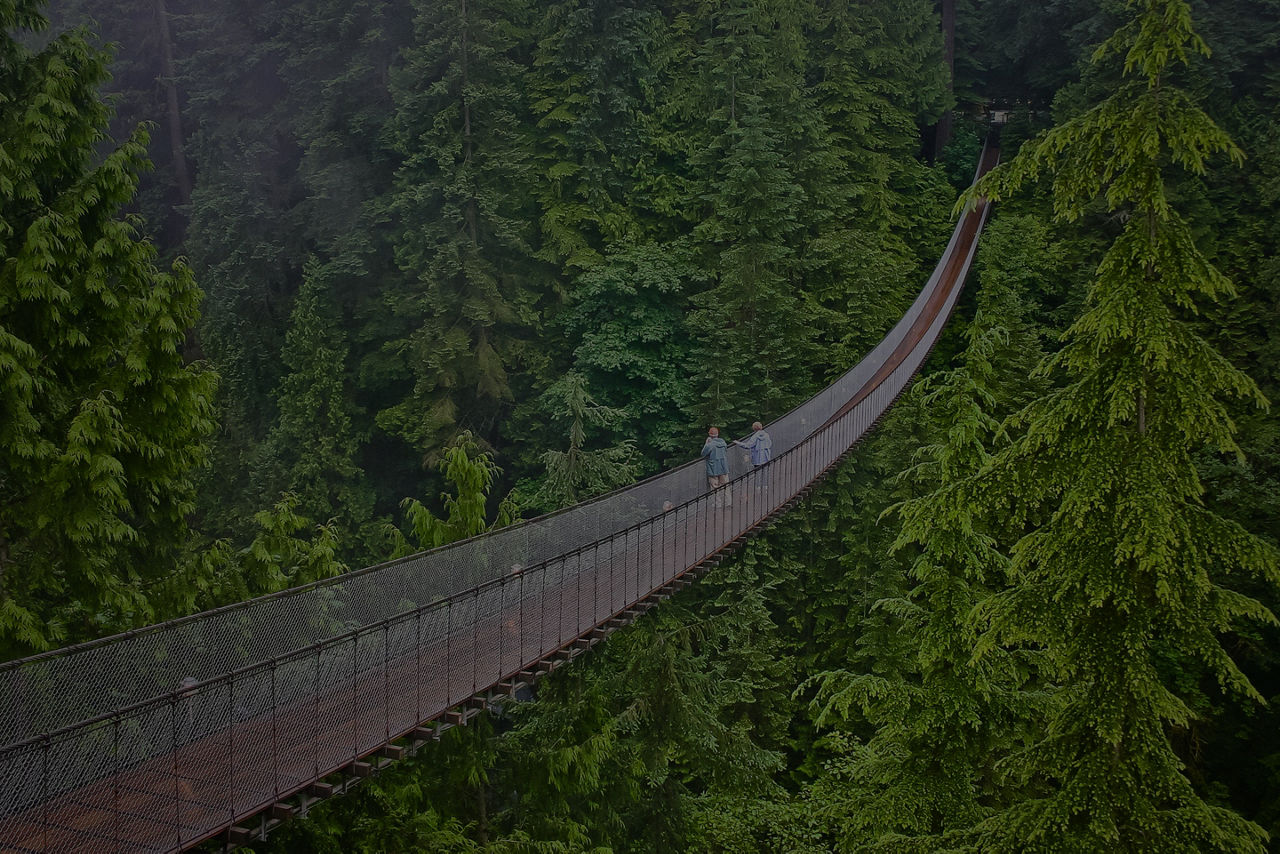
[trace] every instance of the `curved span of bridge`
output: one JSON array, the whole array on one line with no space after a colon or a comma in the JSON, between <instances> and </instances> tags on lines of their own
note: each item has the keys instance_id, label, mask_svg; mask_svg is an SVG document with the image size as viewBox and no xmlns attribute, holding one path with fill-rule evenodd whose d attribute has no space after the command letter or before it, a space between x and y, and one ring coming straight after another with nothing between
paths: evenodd
<instances>
[{"instance_id":1,"label":"curved span of bridge","mask_svg":"<svg viewBox=\"0 0 1280 854\"><path fill-rule=\"evenodd\" d=\"M0 852L180 851L220 836L232 844L263 833L276 823L357 780L536 679L683 586L797 501L871 429L922 366L956 303L989 211L982 202L962 216L936 269L907 313L867 357L823 391L769 426L777 457L757 470L731 452L731 485L708 494L699 460L595 500L484 536L316 584L0 666ZM992 146L983 151L978 175L993 167L999 153Z\"/></svg>"}]
</instances>

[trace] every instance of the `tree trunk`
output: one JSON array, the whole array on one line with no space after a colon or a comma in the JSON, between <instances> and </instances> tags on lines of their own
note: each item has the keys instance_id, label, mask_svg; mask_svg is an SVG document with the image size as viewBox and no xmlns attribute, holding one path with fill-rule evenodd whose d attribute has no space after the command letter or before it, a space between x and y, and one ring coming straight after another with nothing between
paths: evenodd
<instances>
[{"instance_id":1,"label":"tree trunk","mask_svg":"<svg viewBox=\"0 0 1280 854\"><path fill-rule=\"evenodd\" d=\"M487 796L485 788L483 785L476 787L476 796L478 816L477 829L477 840L481 846L488 846L489 842L489 834L487 810Z\"/></svg>"},{"instance_id":2,"label":"tree trunk","mask_svg":"<svg viewBox=\"0 0 1280 854\"><path fill-rule=\"evenodd\" d=\"M464 164L470 167L473 151L473 144L469 98L467 94L468 81L468 53L469 47L467 38L469 25L466 0L461 0L462 33L461 38L461 76L463 119L464 154ZM473 245L478 244L477 201L473 194L467 201L465 213L469 237Z\"/></svg>"},{"instance_id":3,"label":"tree trunk","mask_svg":"<svg viewBox=\"0 0 1280 854\"><path fill-rule=\"evenodd\" d=\"M185 155L184 146L185 137L181 119L179 97L175 77L172 41L165 0L155 0L155 11L160 38L163 78L167 99L167 122L175 177L182 205L190 205L192 192L192 182Z\"/></svg>"},{"instance_id":4,"label":"tree trunk","mask_svg":"<svg viewBox=\"0 0 1280 854\"><path fill-rule=\"evenodd\" d=\"M0 534L0 604L8 597L6 591L6 578L7 568L10 562L9 555L9 541L6 535Z\"/></svg>"},{"instance_id":5,"label":"tree trunk","mask_svg":"<svg viewBox=\"0 0 1280 854\"><path fill-rule=\"evenodd\" d=\"M944 39L944 51L947 70L947 83L949 92L954 92L955 46L956 14L956 0L942 0L942 24ZM954 118L950 106L935 125L934 156L935 161L940 158L943 150L951 138Z\"/></svg>"}]
</instances>

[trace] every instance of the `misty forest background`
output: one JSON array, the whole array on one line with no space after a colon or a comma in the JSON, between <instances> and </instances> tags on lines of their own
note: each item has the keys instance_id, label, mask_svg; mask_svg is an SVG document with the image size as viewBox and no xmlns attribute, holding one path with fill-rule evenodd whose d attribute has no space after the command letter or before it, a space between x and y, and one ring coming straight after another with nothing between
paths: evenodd
<instances>
[{"instance_id":1,"label":"misty forest background","mask_svg":"<svg viewBox=\"0 0 1280 854\"><path fill-rule=\"evenodd\" d=\"M693 457L712 422L736 437L808 397L866 353L902 314L941 253L986 132L974 109L988 99L1014 110L1001 144L1010 167L983 186L998 202L959 311L924 373L859 452L777 525L699 583L538 685L534 698L471 724L274 834L258 851L1280 851L1280 572L1280 417L1266 405L1280 390L1280 0L454 0L0 0L5 33L0 114L4 260L0 296L0 661L331 576L577 502Z\"/></svg>"}]
</instances>

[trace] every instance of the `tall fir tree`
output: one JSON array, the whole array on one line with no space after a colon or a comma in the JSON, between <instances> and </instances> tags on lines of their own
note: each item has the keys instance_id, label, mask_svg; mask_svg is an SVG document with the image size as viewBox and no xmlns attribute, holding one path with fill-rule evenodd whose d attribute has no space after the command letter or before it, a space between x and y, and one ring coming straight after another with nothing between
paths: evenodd
<instances>
[{"instance_id":1,"label":"tall fir tree","mask_svg":"<svg viewBox=\"0 0 1280 854\"><path fill-rule=\"evenodd\" d=\"M913 653L899 673L829 673L819 677L821 716L842 723L860 716L875 729L868 742L850 744L818 782L828 824L838 828L843 846L860 850L939 850L947 832L970 827L1006 799L996 762L1023 742L1051 700L1047 692L1025 690L1036 673L1034 652L1001 650L974 662L977 634L971 614L986 597L1007 585L1008 560L1003 550L1011 536L999 518L990 518L968 500L966 482L986 464L999 434L999 417L1037 397L1046 383L1026 380L1042 353L1036 331L1030 324L1023 270L1045 270L1046 230L1027 217L1014 217L983 249L982 288L960 366L924 381L923 404L939 439L921 448L913 465L902 475L924 492L892 508L899 522L894 549L911 555L910 592L876 603Z\"/></svg>"},{"instance_id":2,"label":"tall fir tree","mask_svg":"<svg viewBox=\"0 0 1280 854\"><path fill-rule=\"evenodd\" d=\"M810 24L814 46L809 64L811 98L830 130L832 146L852 174L853 205L859 214L859 225L889 227L901 232L912 228L913 205L904 203L903 191L918 184L927 168L913 158L920 146L920 124L932 124L945 109L949 95L943 47L933 3L920 0L850 4L824 0L815 4L816 15Z\"/></svg>"},{"instance_id":3,"label":"tall fir tree","mask_svg":"<svg viewBox=\"0 0 1280 854\"><path fill-rule=\"evenodd\" d=\"M430 456L460 431L471 430L480 441L492 442L515 397L514 382L539 312L540 267L532 258L534 211L525 88L530 49L530 10L526 0L460 0L452 4L416 3L416 39L396 77L397 112L392 126L396 147L403 157L391 211L403 226L395 248L405 282L387 295L387 308L405 330L386 345L408 369L412 392L377 415L380 426L404 436Z\"/></svg>"},{"instance_id":4,"label":"tall fir tree","mask_svg":"<svg viewBox=\"0 0 1280 854\"><path fill-rule=\"evenodd\" d=\"M160 271L152 244L138 236L139 221L121 216L145 167L146 134L140 131L101 157L110 115L98 92L107 75L107 54L91 48L84 31L65 32L33 52L27 36L46 27L34 1L8 0L0 4L0 190L0 454L0 657L93 637L151 619L164 604L148 600L144 586L175 571L176 553L185 539L194 496L193 476L205 459L205 441L211 430L215 375L185 361L179 351L186 331L196 320L200 293L184 264Z\"/></svg>"},{"instance_id":5,"label":"tall fir tree","mask_svg":"<svg viewBox=\"0 0 1280 854\"><path fill-rule=\"evenodd\" d=\"M564 0L548 5L538 25L540 36L530 77L531 108L537 123L536 161L539 174L541 258L562 266L567 275L599 264L607 248L638 239L642 229L628 203L636 164L641 160L644 139L641 118L655 82L653 55L663 21L657 8L648 0Z\"/></svg>"},{"instance_id":6,"label":"tall fir tree","mask_svg":"<svg viewBox=\"0 0 1280 854\"><path fill-rule=\"evenodd\" d=\"M1193 455L1203 450L1238 453L1225 401L1265 402L1254 383L1200 338L1190 320L1200 303L1233 296L1233 285L1199 252L1190 225L1174 207L1177 183L1202 173L1211 155L1240 153L1177 83L1179 71L1204 44L1195 33L1186 0L1127 0L1125 22L1094 54L1095 67L1117 61L1122 75L1108 98L1024 145L1015 159L986 178L973 192L1000 199L1043 174L1051 175L1057 217L1073 221L1098 202L1118 219L1119 233L1100 263L1083 311L1041 371L1061 375L1066 383L1013 418L1012 427L1026 433L994 460L969 498L1034 528L1013 549L1012 587L987 602L992 629L982 643L1043 646L1050 678L1061 685L1062 701L1036 743L1009 765L1017 780L1036 783L1032 793L976 826L976 844L986 851L1264 851L1263 830L1196 791L1170 736L1193 723L1185 685L1198 679L1215 680L1229 696L1259 699L1224 647L1220 636L1245 619L1275 620L1260 603L1225 586L1251 577L1280 582L1275 549L1206 509Z\"/></svg>"},{"instance_id":7,"label":"tall fir tree","mask_svg":"<svg viewBox=\"0 0 1280 854\"><path fill-rule=\"evenodd\" d=\"M545 512L553 511L588 499L633 482L639 473L639 462L635 439L626 438L602 447L588 447L599 444L594 435L602 431L621 432L625 415L621 410L601 405L588 392L585 379L579 372L571 371L551 386L543 396L543 405L555 427L567 433L567 447L563 450L547 450L542 458L547 473L529 500L529 506Z\"/></svg>"},{"instance_id":8,"label":"tall fir tree","mask_svg":"<svg viewBox=\"0 0 1280 854\"><path fill-rule=\"evenodd\" d=\"M212 468L219 474L203 483L199 504L202 527L215 538L233 533L253 537L252 518L265 504L251 494L250 470L256 449L270 429L277 415L272 395L282 379L281 353L288 324L289 302L297 287L296 272L302 261L299 236L292 228L291 212L301 196L296 170L298 153L288 129L285 86L279 76L278 9L268 5L234 0L220 4L201 4L176 27L181 82L189 96L188 110L197 117L188 147L197 171L183 247L206 293L196 333L200 348L222 377L218 400L219 429L212 444Z\"/></svg>"},{"instance_id":9,"label":"tall fir tree","mask_svg":"<svg viewBox=\"0 0 1280 854\"><path fill-rule=\"evenodd\" d=\"M805 197L786 163L780 146L763 115L752 115L733 122L724 174L715 184L713 215L697 230L712 256L709 265L718 273L715 286L693 298L697 308L688 321L700 334L706 351L696 380L703 396L702 414L708 422L749 420L779 414L807 388L807 357L812 354L809 305L800 292L794 264L799 230L798 217Z\"/></svg>"},{"instance_id":10,"label":"tall fir tree","mask_svg":"<svg viewBox=\"0 0 1280 854\"><path fill-rule=\"evenodd\" d=\"M791 111L802 109L804 41L799 19L801 4L763 0L726 0L700 6L695 22L703 39L696 49L691 105L703 127L697 137L705 141L692 162L703 183L698 192L703 215L693 234L704 255L703 265L713 277L709 288L693 297L695 308L688 321L703 346L695 384L702 399L699 413L705 421L744 420L780 413L807 389L807 366L812 344L811 305L804 297L795 261L803 238L803 215L808 198L796 177L789 154L796 136Z\"/></svg>"},{"instance_id":11,"label":"tall fir tree","mask_svg":"<svg viewBox=\"0 0 1280 854\"><path fill-rule=\"evenodd\" d=\"M592 395L604 405L624 411L632 435L639 436L641 449L683 460L687 454L687 423L692 420L691 386L693 344L686 324L689 310L687 290L705 281L705 274L694 261L688 240L668 243L647 243L609 255L602 263L579 276L559 324L573 348L573 369L582 374Z\"/></svg>"},{"instance_id":12,"label":"tall fir tree","mask_svg":"<svg viewBox=\"0 0 1280 854\"><path fill-rule=\"evenodd\" d=\"M307 264L303 286L295 302L281 360L288 371L275 395L280 414L263 444L259 447L254 472L260 500L275 501L281 492L295 494L298 514L321 523L335 522L346 554L374 561L380 555L361 546L372 535L368 528L373 516L374 495L358 462L362 441L356 426L359 413L351 399L351 385L347 372L348 348L333 307L324 272L318 261Z\"/></svg>"},{"instance_id":13,"label":"tall fir tree","mask_svg":"<svg viewBox=\"0 0 1280 854\"><path fill-rule=\"evenodd\" d=\"M798 262L815 309L825 358L817 361L827 369L817 377L825 381L870 350L910 303L921 267L932 262L946 232L945 211L953 193L936 172L914 158L920 146L919 126L933 123L946 102L946 79L937 17L932 1L851 3L816 1L808 25L810 48L806 64L806 109L796 111L796 121L805 125L804 148L790 158L810 200L806 216L810 231Z\"/></svg>"}]
</instances>

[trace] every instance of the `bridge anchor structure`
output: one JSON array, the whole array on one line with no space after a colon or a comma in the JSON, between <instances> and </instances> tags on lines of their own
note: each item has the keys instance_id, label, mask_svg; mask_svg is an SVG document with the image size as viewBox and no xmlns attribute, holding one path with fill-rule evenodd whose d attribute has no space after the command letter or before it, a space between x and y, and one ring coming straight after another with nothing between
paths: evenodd
<instances>
[{"instance_id":1,"label":"bridge anchor structure","mask_svg":"<svg viewBox=\"0 0 1280 854\"><path fill-rule=\"evenodd\" d=\"M602 497L466 541L243 603L0 665L0 853L180 852L215 840L233 848L265 833L501 703L683 589L793 507L870 432L924 364L956 304L989 211L982 201L962 215L936 269L900 321L865 358L821 392L768 426L777 457L759 468L731 453L730 485L709 493L699 460ZM982 154L978 175L993 167L999 154L990 144Z\"/></svg>"}]
</instances>

